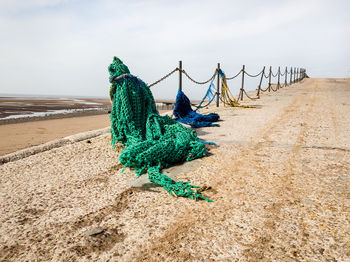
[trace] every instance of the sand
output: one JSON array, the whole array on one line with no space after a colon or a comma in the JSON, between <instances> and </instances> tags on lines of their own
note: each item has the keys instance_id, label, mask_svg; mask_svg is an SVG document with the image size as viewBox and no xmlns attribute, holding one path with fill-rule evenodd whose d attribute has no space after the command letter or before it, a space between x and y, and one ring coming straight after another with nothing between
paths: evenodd
<instances>
[{"instance_id":1,"label":"sand","mask_svg":"<svg viewBox=\"0 0 350 262\"><path fill-rule=\"evenodd\" d=\"M111 104L109 99L92 99L62 98L58 99L56 98L14 97L0 97L0 125L4 124L8 124L38 120L59 119L69 117L77 117L91 115L106 114L111 108Z\"/></svg>"},{"instance_id":2,"label":"sand","mask_svg":"<svg viewBox=\"0 0 350 262\"><path fill-rule=\"evenodd\" d=\"M146 186L138 188L129 186L134 183L134 173L127 168L123 173L117 157L121 149L111 150L108 134L86 141L70 144L0 166L0 256L3 261L258 261L350 261L350 138L350 84L348 80L324 79L305 79L304 81L270 94L263 94L261 99L248 103L259 105L254 109L232 108L209 108L203 112L217 111L223 120L220 127L201 128L197 131L201 138L216 142L219 146L210 148L210 153L207 157L193 161L190 165L178 165L164 171L182 180L191 180L192 184L210 187L202 193L213 199L213 203L171 197L163 188Z\"/></svg>"},{"instance_id":3,"label":"sand","mask_svg":"<svg viewBox=\"0 0 350 262\"><path fill-rule=\"evenodd\" d=\"M109 118L109 114L101 114L99 115L72 117L65 116L61 119L55 119L16 123L12 124L4 124L0 125L0 137L5 139L0 139L0 156L2 156L19 150L38 145L57 139L83 132L104 128L110 126ZM164 113L169 110L159 110L160 113Z\"/></svg>"},{"instance_id":4,"label":"sand","mask_svg":"<svg viewBox=\"0 0 350 262\"><path fill-rule=\"evenodd\" d=\"M0 137L5 139L0 139L0 156L22 149L32 146L38 145L56 139L82 132L103 128L109 125L109 114L104 114L102 115L76 117L60 119L36 121L21 123L2 125L0 125Z\"/></svg>"}]
</instances>

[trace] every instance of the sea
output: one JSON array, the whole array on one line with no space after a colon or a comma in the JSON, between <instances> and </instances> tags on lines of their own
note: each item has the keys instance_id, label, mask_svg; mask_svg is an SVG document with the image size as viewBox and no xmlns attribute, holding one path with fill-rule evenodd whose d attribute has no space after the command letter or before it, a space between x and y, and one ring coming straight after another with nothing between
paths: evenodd
<instances>
[{"instance_id":1,"label":"sea","mask_svg":"<svg viewBox=\"0 0 350 262\"><path fill-rule=\"evenodd\" d=\"M112 106L109 98L105 97L82 97L60 96L36 95L0 94L0 124L4 124L46 119L53 119L77 116L104 114L108 114L110 111ZM173 109L174 101L170 100L157 100L156 105L159 111L169 110Z\"/></svg>"}]
</instances>

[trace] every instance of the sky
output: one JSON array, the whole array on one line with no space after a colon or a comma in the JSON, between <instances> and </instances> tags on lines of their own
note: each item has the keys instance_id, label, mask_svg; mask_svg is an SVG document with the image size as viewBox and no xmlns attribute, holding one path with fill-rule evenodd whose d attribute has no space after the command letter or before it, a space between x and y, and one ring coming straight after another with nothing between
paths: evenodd
<instances>
[{"instance_id":1,"label":"sky","mask_svg":"<svg viewBox=\"0 0 350 262\"><path fill-rule=\"evenodd\" d=\"M202 81L209 79L219 62L228 77L237 73L244 64L248 73L256 74L265 66L271 66L275 72L278 67L304 67L310 77L350 77L350 1L346 0L258 0L233 1L217 0L175 0L124 1L114 0L0 0L0 94L9 94L85 96L108 96L109 85L107 68L114 56L119 57L129 68L132 73L150 84L177 67L179 60L183 60L183 67L195 80ZM178 73L174 73L170 78L151 88L155 98L173 99L176 95L178 84ZM191 99L200 99L204 94L209 85L195 85L184 78L183 89ZM255 78L247 81L247 88L256 89ZM231 83L233 89L239 88L239 83Z\"/></svg>"}]
</instances>

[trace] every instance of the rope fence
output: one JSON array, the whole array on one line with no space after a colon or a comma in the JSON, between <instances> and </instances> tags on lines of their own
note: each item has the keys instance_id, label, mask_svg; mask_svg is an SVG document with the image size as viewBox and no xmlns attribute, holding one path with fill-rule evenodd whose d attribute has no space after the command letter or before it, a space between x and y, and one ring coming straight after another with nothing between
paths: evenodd
<instances>
[{"instance_id":1,"label":"rope fence","mask_svg":"<svg viewBox=\"0 0 350 262\"><path fill-rule=\"evenodd\" d=\"M308 77L305 68L286 67L281 71L281 67L278 67L276 73L274 73L270 65L267 71L265 65L259 73L255 74L251 74L247 72L244 64L241 70L236 74L231 77L226 77L222 70L220 68L220 64L219 62L213 74L207 81L199 81L190 76L182 67L182 61L179 61L179 66L148 86L151 87L156 85L172 75L177 71L179 72L179 90L182 90L182 75L184 75L192 82L198 85L204 85L210 83L209 89L199 105L201 108L209 105L214 99L216 96L216 104L218 108L220 99L224 104L228 103L235 106L239 105L238 100L242 101L245 95L249 100L255 100L260 98L261 93L270 92L276 92L280 89L297 83ZM257 92L255 96L249 95L245 89L245 76L251 78L258 78L257 88ZM241 75L241 85L237 99L233 97L231 92L227 85L227 81L235 79ZM262 88L264 80L268 80L266 88ZM215 88L214 81L216 77L217 79L216 92L214 92ZM214 94L208 100L208 93L209 91ZM208 102L205 106L201 106L207 97ZM278 81L272 84L272 78ZM221 94L220 91L220 82L221 84Z\"/></svg>"}]
</instances>

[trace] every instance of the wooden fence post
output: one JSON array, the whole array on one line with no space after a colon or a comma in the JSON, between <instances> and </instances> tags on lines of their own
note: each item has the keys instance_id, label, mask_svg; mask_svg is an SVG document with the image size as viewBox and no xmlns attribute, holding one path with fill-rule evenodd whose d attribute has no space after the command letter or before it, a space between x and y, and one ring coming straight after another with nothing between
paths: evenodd
<instances>
[{"instance_id":1,"label":"wooden fence post","mask_svg":"<svg viewBox=\"0 0 350 262\"><path fill-rule=\"evenodd\" d=\"M245 65L243 65L242 70L242 77L241 88L239 98L240 96L241 101L243 100L243 96L244 84L245 67Z\"/></svg>"},{"instance_id":2,"label":"wooden fence post","mask_svg":"<svg viewBox=\"0 0 350 262\"><path fill-rule=\"evenodd\" d=\"M298 84L299 80L299 71L298 73L299 69L298 67L297 69L296 78L295 80Z\"/></svg>"},{"instance_id":3,"label":"wooden fence post","mask_svg":"<svg viewBox=\"0 0 350 262\"><path fill-rule=\"evenodd\" d=\"M281 88L280 87L280 65L278 68L278 76L277 89Z\"/></svg>"},{"instance_id":4,"label":"wooden fence post","mask_svg":"<svg viewBox=\"0 0 350 262\"><path fill-rule=\"evenodd\" d=\"M298 67L297 72L297 82L301 81L300 80L300 70Z\"/></svg>"},{"instance_id":5,"label":"wooden fence post","mask_svg":"<svg viewBox=\"0 0 350 262\"><path fill-rule=\"evenodd\" d=\"M302 68L301 79L302 81L304 78L304 68Z\"/></svg>"},{"instance_id":6,"label":"wooden fence post","mask_svg":"<svg viewBox=\"0 0 350 262\"><path fill-rule=\"evenodd\" d=\"M220 83L220 73L219 75L220 69L220 63L218 63L217 66L217 93L216 91L217 97L216 106L219 107L219 103L220 89L219 91Z\"/></svg>"},{"instance_id":7,"label":"wooden fence post","mask_svg":"<svg viewBox=\"0 0 350 262\"><path fill-rule=\"evenodd\" d=\"M182 91L182 61L179 61L179 90Z\"/></svg>"},{"instance_id":8,"label":"wooden fence post","mask_svg":"<svg viewBox=\"0 0 350 262\"><path fill-rule=\"evenodd\" d=\"M290 69L290 86L292 83L292 66Z\"/></svg>"},{"instance_id":9,"label":"wooden fence post","mask_svg":"<svg viewBox=\"0 0 350 262\"><path fill-rule=\"evenodd\" d=\"M265 70L265 66L264 65L262 72L262 73L258 87L257 96L259 98L260 98L260 94L261 86L264 75Z\"/></svg>"},{"instance_id":10,"label":"wooden fence post","mask_svg":"<svg viewBox=\"0 0 350 262\"><path fill-rule=\"evenodd\" d=\"M271 79L272 69L270 65L269 72L269 76L268 89L269 93L271 89Z\"/></svg>"},{"instance_id":11,"label":"wooden fence post","mask_svg":"<svg viewBox=\"0 0 350 262\"><path fill-rule=\"evenodd\" d=\"M287 86L287 78L288 72L287 67L286 65L285 72L285 86Z\"/></svg>"}]
</instances>

